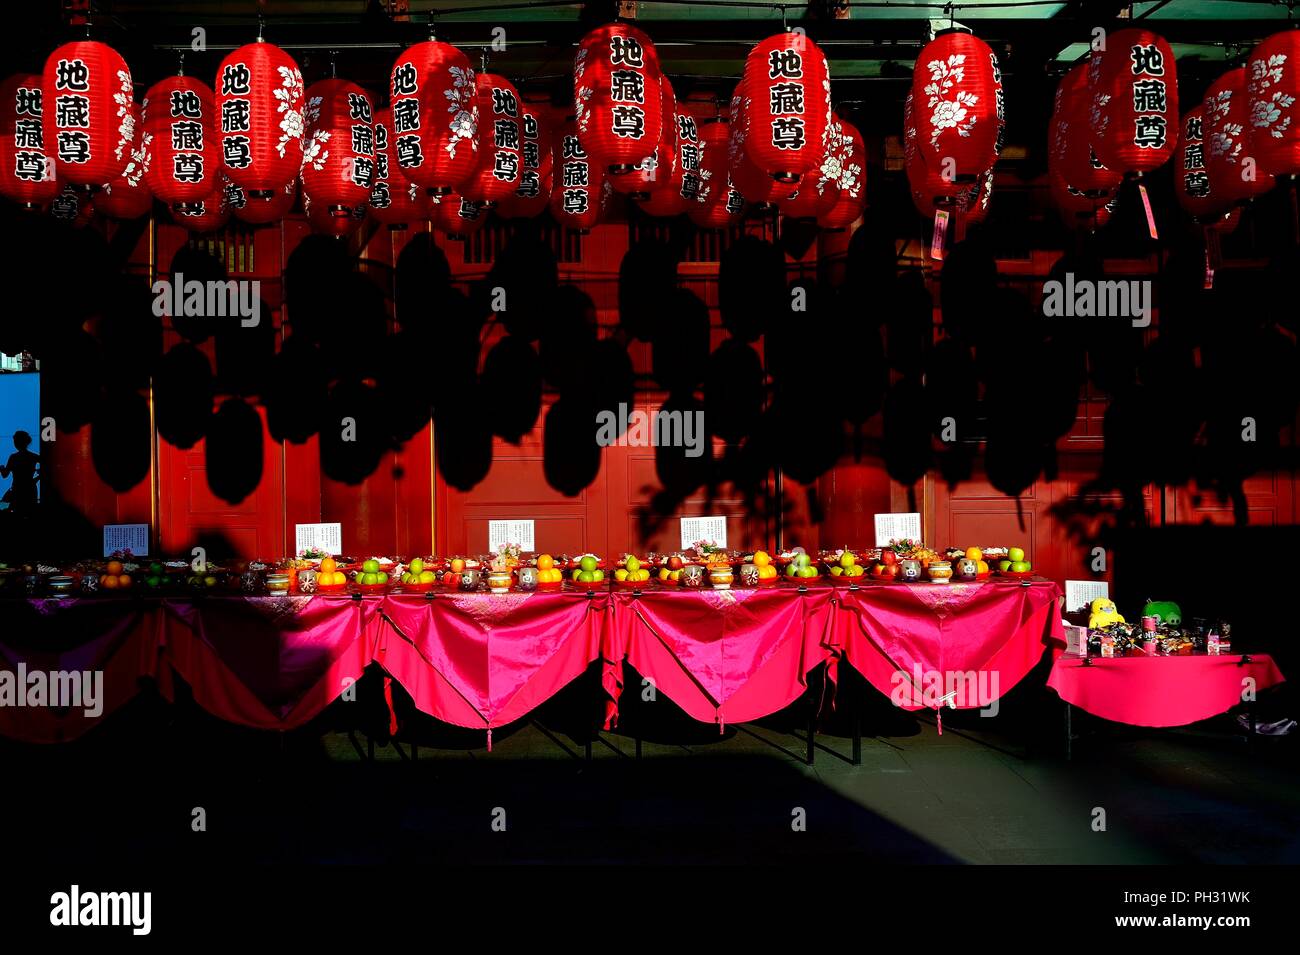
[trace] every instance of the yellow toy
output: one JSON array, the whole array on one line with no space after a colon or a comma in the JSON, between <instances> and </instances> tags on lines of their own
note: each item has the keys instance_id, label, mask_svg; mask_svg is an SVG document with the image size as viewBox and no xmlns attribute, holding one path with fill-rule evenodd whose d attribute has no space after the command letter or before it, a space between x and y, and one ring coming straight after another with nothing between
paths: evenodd
<instances>
[{"instance_id":1,"label":"yellow toy","mask_svg":"<svg viewBox=\"0 0 1300 955\"><path fill-rule=\"evenodd\" d=\"M1090 615L1088 623L1089 629L1097 629L1117 623L1126 623L1123 616L1119 614L1114 602L1107 598L1097 598L1090 604Z\"/></svg>"}]
</instances>

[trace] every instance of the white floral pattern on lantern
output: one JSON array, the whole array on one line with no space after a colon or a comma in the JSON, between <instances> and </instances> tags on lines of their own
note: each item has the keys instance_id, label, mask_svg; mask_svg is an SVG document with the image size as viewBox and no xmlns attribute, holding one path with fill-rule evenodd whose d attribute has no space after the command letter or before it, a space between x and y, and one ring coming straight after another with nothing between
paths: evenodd
<instances>
[{"instance_id":1,"label":"white floral pattern on lantern","mask_svg":"<svg viewBox=\"0 0 1300 955\"><path fill-rule=\"evenodd\" d=\"M115 158L120 160L129 148L134 138L135 118L132 108L134 88L129 72L118 70L117 75L120 84L119 91L112 96L117 106L117 115L120 120L119 131L119 141L115 149Z\"/></svg>"},{"instance_id":2,"label":"white floral pattern on lantern","mask_svg":"<svg viewBox=\"0 0 1300 955\"><path fill-rule=\"evenodd\" d=\"M452 135L444 147L450 156L454 159L459 142L468 140L473 151L477 151L478 112L477 103L476 78L473 68L449 67L453 85L444 91L444 96L448 102L447 110L452 116L449 126Z\"/></svg>"},{"instance_id":3,"label":"white floral pattern on lantern","mask_svg":"<svg viewBox=\"0 0 1300 955\"><path fill-rule=\"evenodd\" d=\"M277 68L281 78L281 86L274 90L274 96L279 102L277 112L284 114L280 123L282 134L277 145L277 153L283 158L290 140L297 140L301 149L304 130L304 117L298 106L303 98L303 81L300 69L281 66Z\"/></svg>"},{"instance_id":4,"label":"white floral pattern on lantern","mask_svg":"<svg viewBox=\"0 0 1300 955\"><path fill-rule=\"evenodd\" d=\"M927 104L931 111L931 147L937 149L940 135L944 129L955 129L960 137L969 137L979 117L968 115L969 108L978 104L978 96L957 88L964 80L964 54L953 54L945 60L932 60L927 65L931 75L931 82L926 84L924 91L929 98Z\"/></svg>"},{"instance_id":5,"label":"white floral pattern on lantern","mask_svg":"<svg viewBox=\"0 0 1300 955\"><path fill-rule=\"evenodd\" d=\"M333 133L323 130L312 131L308 144L304 146L302 168L306 168L309 164L315 171L322 171L329 156L329 150L321 147L331 139Z\"/></svg>"},{"instance_id":6,"label":"white floral pattern on lantern","mask_svg":"<svg viewBox=\"0 0 1300 955\"><path fill-rule=\"evenodd\" d=\"M1241 124L1224 122L1230 111L1233 92L1230 88L1218 92L1214 98L1206 101L1204 122L1208 132L1206 139L1210 156L1234 164L1244 148L1240 137L1244 128Z\"/></svg>"},{"instance_id":7,"label":"white floral pattern on lantern","mask_svg":"<svg viewBox=\"0 0 1300 955\"><path fill-rule=\"evenodd\" d=\"M131 149L129 161L123 171L122 178L132 187L137 187L141 179L149 170L151 163L151 151L152 135L148 132L142 132L139 147Z\"/></svg>"}]
</instances>

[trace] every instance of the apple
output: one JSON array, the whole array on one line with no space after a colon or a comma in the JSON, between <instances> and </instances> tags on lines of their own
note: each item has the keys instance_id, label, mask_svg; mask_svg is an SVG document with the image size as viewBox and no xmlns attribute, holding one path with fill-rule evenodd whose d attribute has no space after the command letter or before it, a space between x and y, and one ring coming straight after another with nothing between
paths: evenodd
<instances>
[{"instance_id":1,"label":"apple","mask_svg":"<svg viewBox=\"0 0 1300 955\"><path fill-rule=\"evenodd\" d=\"M588 572L592 572L596 570L599 562L595 556L588 554L581 558L579 565L582 570Z\"/></svg>"},{"instance_id":2,"label":"apple","mask_svg":"<svg viewBox=\"0 0 1300 955\"><path fill-rule=\"evenodd\" d=\"M571 574L571 580L578 581L582 580L581 573L582 575L585 571L584 572L581 567L574 569Z\"/></svg>"},{"instance_id":3,"label":"apple","mask_svg":"<svg viewBox=\"0 0 1300 955\"><path fill-rule=\"evenodd\" d=\"M1010 565L1010 571L1014 573L1025 573L1031 571L1031 565L1029 562L1022 560L1012 561Z\"/></svg>"},{"instance_id":4,"label":"apple","mask_svg":"<svg viewBox=\"0 0 1300 955\"><path fill-rule=\"evenodd\" d=\"M885 576L886 566L882 563L877 563L873 565L872 573L878 576Z\"/></svg>"},{"instance_id":5,"label":"apple","mask_svg":"<svg viewBox=\"0 0 1300 955\"><path fill-rule=\"evenodd\" d=\"M810 559L806 552L801 551L794 556L793 565L800 569L808 567L810 563Z\"/></svg>"},{"instance_id":6,"label":"apple","mask_svg":"<svg viewBox=\"0 0 1300 955\"><path fill-rule=\"evenodd\" d=\"M410 574L418 577L423 571L424 564L420 558L416 558L411 560L408 566L408 570Z\"/></svg>"},{"instance_id":7,"label":"apple","mask_svg":"<svg viewBox=\"0 0 1300 955\"><path fill-rule=\"evenodd\" d=\"M799 567L793 561L786 567L786 576L790 578L797 577Z\"/></svg>"},{"instance_id":8,"label":"apple","mask_svg":"<svg viewBox=\"0 0 1300 955\"><path fill-rule=\"evenodd\" d=\"M813 578L817 576L817 571L815 567L805 565L799 568L797 575L800 578Z\"/></svg>"},{"instance_id":9,"label":"apple","mask_svg":"<svg viewBox=\"0 0 1300 955\"><path fill-rule=\"evenodd\" d=\"M892 549L884 549L881 553L881 562L886 565L894 566L897 562L897 555Z\"/></svg>"},{"instance_id":10,"label":"apple","mask_svg":"<svg viewBox=\"0 0 1300 955\"><path fill-rule=\"evenodd\" d=\"M419 575L418 582L422 584L431 584L435 582L436 576L433 571L427 570L422 570Z\"/></svg>"},{"instance_id":11,"label":"apple","mask_svg":"<svg viewBox=\"0 0 1300 955\"><path fill-rule=\"evenodd\" d=\"M1012 547L1008 549L1007 557L1012 563L1025 561L1025 553L1023 549L1018 547Z\"/></svg>"},{"instance_id":12,"label":"apple","mask_svg":"<svg viewBox=\"0 0 1300 955\"><path fill-rule=\"evenodd\" d=\"M389 581L389 576L386 572L382 572L382 571L376 574L376 583L381 584L387 584Z\"/></svg>"},{"instance_id":13,"label":"apple","mask_svg":"<svg viewBox=\"0 0 1300 955\"><path fill-rule=\"evenodd\" d=\"M680 556L674 555L668 558L667 564L668 570L679 570L683 568L684 562Z\"/></svg>"},{"instance_id":14,"label":"apple","mask_svg":"<svg viewBox=\"0 0 1300 955\"><path fill-rule=\"evenodd\" d=\"M363 562L362 567L363 574L375 574L379 572L379 562L375 559L371 558Z\"/></svg>"},{"instance_id":15,"label":"apple","mask_svg":"<svg viewBox=\"0 0 1300 955\"><path fill-rule=\"evenodd\" d=\"M1012 561L1008 559L1003 559L998 562L998 568L1000 572L1005 572L1011 569Z\"/></svg>"}]
</instances>

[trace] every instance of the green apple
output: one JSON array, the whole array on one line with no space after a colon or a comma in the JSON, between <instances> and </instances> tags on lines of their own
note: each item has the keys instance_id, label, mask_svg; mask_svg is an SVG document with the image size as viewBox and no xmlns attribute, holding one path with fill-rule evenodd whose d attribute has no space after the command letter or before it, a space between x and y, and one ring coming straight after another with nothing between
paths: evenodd
<instances>
[{"instance_id":1,"label":"green apple","mask_svg":"<svg viewBox=\"0 0 1300 955\"><path fill-rule=\"evenodd\" d=\"M1003 559L998 562L998 568L1001 572L1005 572L1011 569L1012 561L1008 559Z\"/></svg>"},{"instance_id":2,"label":"green apple","mask_svg":"<svg viewBox=\"0 0 1300 955\"><path fill-rule=\"evenodd\" d=\"M578 581L582 579L580 575L584 572L581 568L575 568L571 574L571 580Z\"/></svg>"},{"instance_id":3,"label":"green apple","mask_svg":"<svg viewBox=\"0 0 1300 955\"><path fill-rule=\"evenodd\" d=\"M387 584L389 581L389 575L385 572L380 571L376 576L376 583L381 584Z\"/></svg>"},{"instance_id":4,"label":"green apple","mask_svg":"<svg viewBox=\"0 0 1300 955\"><path fill-rule=\"evenodd\" d=\"M146 580L146 585L151 588L158 588L161 584L161 577L155 575L151 575Z\"/></svg>"},{"instance_id":5,"label":"green apple","mask_svg":"<svg viewBox=\"0 0 1300 955\"><path fill-rule=\"evenodd\" d=\"M436 576L433 571L427 570L423 570L419 576L419 583L424 584L430 584L435 582Z\"/></svg>"},{"instance_id":6,"label":"green apple","mask_svg":"<svg viewBox=\"0 0 1300 955\"><path fill-rule=\"evenodd\" d=\"M1010 571L1016 573L1025 573L1031 571L1031 563L1021 560L1013 561L1010 566Z\"/></svg>"},{"instance_id":7,"label":"green apple","mask_svg":"<svg viewBox=\"0 0 1300 955\"><path fill-rule=\"evenodd\" d=\"M215 587L218 582L217 578L214 576L206 576L203 580L204 585L207 587Z\"/></svg>"},{"instance_id":8,"label":"green apple","mask_svg":"<svg viewBox=\"0 0 1300 955\"><path fill-rule=\"evenodd\" d=\"M792 562L795 567L800 568L808 567L810 559L806 552L800 552L795 555Z\"/></svg>"},{"instance_id":9,"label":"green apple","mask_svg":"<svg viewBox=\"0 0 1300 955\"><path fill-rule=\"evenodd\" d=\"M845 571L844 567L839 565L835 565L830 568L830 573L834 576L840 576L844 575Z\"/></svg>"},{"instance_id":10,"label":"green apple","mask_svg":"<svg viewBox=\"0 0 1300 955\"><path fill-rule=\"evenodd\" d=\"M817 576L817 571L815 567L809 566L804 566L799 568L797 575L800 578L813 578Z\"/></svg>"},{"instance_id":11,"label":"green apple","mask_svg":"<svg viewBox=\"0 0 1300 955\"><path fill-rule=\"evenodd\" d=\"M601 582L604 578L604 574L602 570L598 569L591 571L591 579L596 582Z\"/></svg>"},{"instance_id":12,"label":"green apple","mask_svg":"<svg viewBox=\"0 0 1300 955\"><path fill-rule=\"evenodd\" d=\"M795 562L791 562L787 567L786 572L786 576L792 578L797 577L799 568Z\"/></svg>"},{"instance_id":13,"label":"green apple","mask_svg":"<svg viewBox=\"0 0 1300 955\"><path fill-rule=\"evenodd\" d=\"M1025 553L1023 549L1018 547L1013 547L1008 550L1007 556L1012 563L1023 561L1025 560Z\"/></svg>"},{"instance_id":14,"label":"green apple","mask_svg":"<svg viewBox=\"0 0 1300 955\"><path fill-rule=\"evenodd\" d=\"M378 561L372 558L363 562L362 569L363 573L370 574L374 574L379 572L379 565Z\"/></svg>"},{"instance_id":15,"label":"green apple","mask_svg":"<svg viewBox=\"0 0 1300 955\"><path fill-rule=\"evenodd\" d=\"M615 571L615 579L620 582L627 581L630 575L627 569L620 568Z\"/></svg>"},{"instance_id":16,"label":"green apple","mask_svg":"<svg viewBox=\"0 0 1300 955\"><path fill-rule=\"evenodd\" d=\"M587 572L591 572L596 570L598 565L598 559L592 555L584 555L580 561L580 569Z\"/></svg>"},{"instance_id":17,"label":"green apple","mask_svg":"<svg viewBox=\"0 0 1300 955\"><path fill-rule=\"evenodd\" d=\"M416 558L411 560L408 566L409 573L415 576L419 576L423 571L424 564L421 558Z\"/></svg>"}]
</instances>

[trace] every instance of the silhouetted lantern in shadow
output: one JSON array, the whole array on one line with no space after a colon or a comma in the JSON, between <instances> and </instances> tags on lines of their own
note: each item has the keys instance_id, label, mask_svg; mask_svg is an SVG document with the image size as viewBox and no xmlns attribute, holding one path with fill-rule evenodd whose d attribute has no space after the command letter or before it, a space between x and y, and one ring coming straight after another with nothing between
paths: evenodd
<instances>
[{"instance_id":1,"label":"silhouetted lantern in shadow","mask_svg":"<svg viewBox=\"0 0 1300 955\"><path fill-rule=\"evenodd\" d=\"M1206 172L1219 197L1234 204L1243 203L1271 189L1274 184L1273 176L1259 168L1258 161L1253 154L1252 119L1246 85L1246 68L1237 68L1228 71L1209 86L1202 102Z\"/></svg>"}]
</instances>

